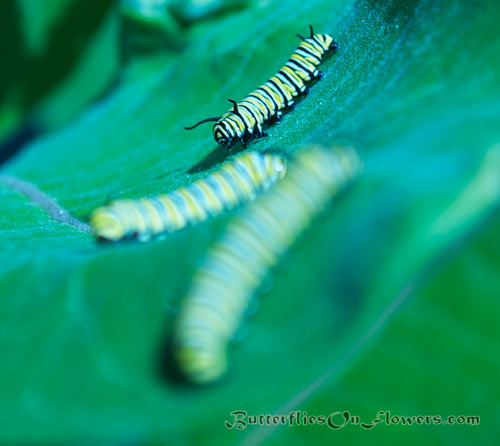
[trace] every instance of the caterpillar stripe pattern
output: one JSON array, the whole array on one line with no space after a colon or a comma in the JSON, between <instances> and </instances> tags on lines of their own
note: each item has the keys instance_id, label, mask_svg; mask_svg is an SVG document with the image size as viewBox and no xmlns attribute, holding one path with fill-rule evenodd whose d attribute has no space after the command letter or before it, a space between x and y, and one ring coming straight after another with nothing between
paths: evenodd
<instances>
[{"instance_id":1,"label":"caterpillar stripe pattern","mask_svg":"<svg viewBox=\"0 0 500 446\"><path fill-rule=\"evenodd\" d=\"M195 275L191 288L181 306L174 333L174 354L180 370L190 381L201 384L217 380L227 368L226 350L242 319L251 297L269 271L273 267L288 248L309 225L315 215L319 213L331 198L356 176L360 169L360 161L354 149L346 148L325 149L313 146L304 151L290 168L286 178L246 208L230 223L224 236L210 251L205 262Z\"/></svg>"},{"instance_id":2,"label":"caterpillar stripe pattern","mask_svg":"<svg viewBox=\"0 0 500 446\"><path fill-rule=\"evenodd\" d=\"M170 233L181 229L190 224L195 224L240 204L255 199L258 193L268 188L286 174L286 161L278 155L247 152L238 156L232 161L225 164L218 170L203 179L198 180L186 187L151 198L145 198L137 200L118 200L96 210L91 214L90 223L96 236L100 239L115 241L136 237L142 241L147 241L153 236L164 233Z\"/></svg>"},{"instance_id":3,"label":"caterpillar stripe pattern","mask_svg":"<svg viewBox=\"0 0 500 446\"><path fill-rule=\"evenodd\" d=\"M338 45L329 34L315 34L310 25L310 37L297 36L303 40L286 63L279 71L264 84L259 87L239 103L229 99L234 107L220 117L206 119L186 129L190 130L205 122L216 121L213 127L214 137L217 143L231 147L235 142L240 141L244 144L253 138L265 136L263 125L273 119L280 120L282 115L282 110L293 107L295 96L307 93L306 82L321 77L322 73L317 68L328 51L336 49Z\"/></svg>"}]
</instances>

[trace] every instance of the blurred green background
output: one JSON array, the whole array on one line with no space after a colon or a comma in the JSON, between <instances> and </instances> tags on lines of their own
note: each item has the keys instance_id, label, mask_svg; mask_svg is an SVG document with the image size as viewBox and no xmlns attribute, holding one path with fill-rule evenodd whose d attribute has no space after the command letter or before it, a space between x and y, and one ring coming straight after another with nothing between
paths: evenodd
<instances>
[{"instance_id":1,"label":"blurred green background","mask_svg":"<svg viewBox=\"0 0 500 446\"><path fill-rule=\"evenodd\" d=\"M269 0L165 1L12 0L0 3L2 67L0 73L0 172L31 182L80 219L110 199L148 196L177 188L207 174L231 154L215 144L208 125L186 133L182 127L227 110L227 98L240 99L278 70L299 42L294 33L306 33L308 24L335 37L340 49L321 66L325 76L282 122L269 128L269 136L250 145L255 150L273 149L292 154L307 142L351 144L358 149L366 167L360 180L305 233L258 293L260 309L245 325L249 335L230 350L231 372L223 382L207 388L190 387L172 380L166 348L179 303L208 247L221 235L233 212L155 242L97 245L91 235L53 221L41 208L0 182L0 339L2 358L0 377L0 443L276 445L388 442L411 444L496 444L500 409L498 313L500 309L500 213L500 37L498 33L500 7L497 1L430 1ZM368 424L382 409L396 415L480 415L481 425L377 426L369 431L353 425L335 431L324 426L227 428L223 425L232 410L245 410L250 414L287 413L295 409L317 415L347 410Z\"/></svg>"}]
</instances>

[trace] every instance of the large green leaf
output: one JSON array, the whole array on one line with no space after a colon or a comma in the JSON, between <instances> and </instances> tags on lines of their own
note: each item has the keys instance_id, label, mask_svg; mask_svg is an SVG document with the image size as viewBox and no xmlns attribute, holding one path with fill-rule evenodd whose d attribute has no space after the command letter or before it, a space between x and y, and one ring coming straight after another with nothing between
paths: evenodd
<instances>
[{"instance_id":1,"label":"large green leaf","mask_svg":"<svg viewBox=\"0 0 500 446\"><path fill-rule=\"evenodd\" d=\"M379 411L390 411L390 416L441 415L441 424L403 425L401 421L396 425L377 424L368 431L359 425L348 424L340 429L331 429L326 426L303 426L297 429L281 428L277 430L258 428L249 435L247 444L258 444L271 435L280 444L292 443L297 433L311 444L319 444L326 439L343 444L358 444L369 439L372 443L422 444L423 439L432 444L496 444L492 427L500 414L497 402L500 396L500 386L497 380L499 365L495 352L498 348L499 337L497 327L499 277L498 270L499 247L498 242L499 213L486 228L484 235L463 241L451 252L433 262L425 276L425 285L417 287L414 294L408 288L395 299L396 304L403 303L404 307L395 317L383 319L380 325L375 325L369 337L354 346L367 353L363 358L353 362L349 371L346 366L358 351L351 350L352 356L347 356L340 361L334 357L328 371L294 400L309 401L300 407L303 413L315 415L349 411L350 416L360 416L360 423L372 424ZM448 425L448 415L480 415L480 425L459 425L455 418L452 426ZM337 414L331 418L337 426L342 425L345 419ZM285 403L282 412L286 413L294 408ZM314 389L319 383L321 392ZM390 310L387 315L394 316ZM381 328L386 324L383 334Z\"/></svg>"},{"instance_id":2,"label":"large green leaf","mask_svg":"<svg viewBox=\"0 0 500 446\"><path fill-rule=\"evenodd\" d=\"M306 233L260 295L260 310L248 324L249 336L230 352L231 372L226 381L206 389L184 386L170 379L166 346L179 303L208 246L220 235L232 213L156 242L97 246L90 235L55 221L26 198L0 185L2 195L0 273L3 361L2 376L2 438L7 441L102 440L131 443L168 440L176 444L233 444L242 440L258 445L260 436L287 435L289 443L302 441L297 429L239 431L223 426L232 409L264 414L286 408L301 409L310 396L312 411L341 407L372 416L374 410L443 412L484 413L496 402L498 365L491 349L499 335L478 329L470 342L459 320L447 317L447 311L464 311L459 285L448 288L449 271L421 296L418 311L399 303L428 270L440 266L432 261L487 213L500 196L498 188L477 186L493 175L499 163L482 161L489 148L500 139L500 95L497 24L500 7L492 0L479 4L466 2L309 1L290 0L286 2L256 2L252 8L189 28L185 39L192 42L179 56L152 57L129 66L116 90L72 124L35 142L3 169L5 173L33 183L77 217L85 220L91 210L112 198L144 196L171 190L206 174L229 153L214 144L209 126L185 133L183 126L227 110L227 98L240 99L278 69L298 43L294 35L313 23L317 31L334 34L341 48L321 66L325 76L283 121L269 129L269 137L251 145L258 150L274 148L291 154L306 142L349 143L359 149L366 168L358 183ZM413 324L404 337L409 362L387 375L386 392L371 392L374 376L381 376L404 351L402 344L377 342L375 354L358 363L351 360L375 339L385 316L395 319L393 330ZM449 374L437 352L431 357L423 348L430 340L428 315L439 330L441 346L448 339L451 359L458 359L466 348L473 348L483 360L476 366L474 356L464 355L464 367L475 367L474 374ZM469 301L480 315L463 313L472 330L499 308L492 296L498 289L493 281ZM449 379L449 406L430 397ZM447 436L430 428L412 431L422 441ZM430 361L437 380L411 380ZM483 381L477 397L457 398L461 393L476 394L470 377ZM340 387L337 374L325 371L352 368ZM450 293L439 308L432 305L443 289ZM313 434L331 440L332 431L317 429ZM482 266L469 278L483 281ZM496 267L496 252L483 269ZM493 425L480 427L493 435ZM198 173L186 173L196 165Z\"/></svg>"}]
</instances>

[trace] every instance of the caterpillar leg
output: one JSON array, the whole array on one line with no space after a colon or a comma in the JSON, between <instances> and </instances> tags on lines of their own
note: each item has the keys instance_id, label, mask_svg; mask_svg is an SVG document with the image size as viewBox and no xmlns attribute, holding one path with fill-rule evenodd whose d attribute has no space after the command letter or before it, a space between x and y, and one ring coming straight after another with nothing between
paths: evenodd
<instances>
[{"instance_id":1,"label":"caterpillar leg","mask_svg":"<svg viewBox=\"0 0 500 446\"><path fill-rule=\"evenodd\" d=\"M262 138L268 136L267 133L264 132L262 128L257 128L257 126L254 130L253 137L256 138Z\"/></svg>"},{"instance_id":2,"label":"caterpillar leg","mask_svg":"<svg viewBox=\"0 0 500 446\"><path fill-rule=\"evenodd\" d=\"M253 133L246 132L240 136L238 140L239 140L245 149L246 149L247 146L253 138Z\"/></svg>"},{"instance_id":3,"label":"caterpillar leg","mask_svg":"<svg viewBox=\"0 0 500 446\"><path fill-rule=\"evenodd\" d=\"M316 79L321 79L323 76L323 72L322 72L317 69L313 72L313 78Z\"/></svg>"}]
</instances>

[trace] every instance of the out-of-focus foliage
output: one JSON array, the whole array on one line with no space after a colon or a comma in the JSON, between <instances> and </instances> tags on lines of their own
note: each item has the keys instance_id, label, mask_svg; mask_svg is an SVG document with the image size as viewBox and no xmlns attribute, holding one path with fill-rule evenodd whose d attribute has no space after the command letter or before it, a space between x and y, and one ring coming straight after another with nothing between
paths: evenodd
<instances>
[{"instance_id":1,"label":"out-of-focus foliage","mask_svg":"<svg viewBox=\"0 0 500 446\"><path fill-rule=\"evenodd\" d=\"M118 18L112 10L111 1L88 2L84 0L21 0L0 2L0 25L3 31L0 46L3 62L0 72L0 138L14 131L26 121L40 130L53 129L66 122L91 101L95 99L109 87L117 72L119 56L119 48L117 39Z\"/></svg>"},{"instance_id":2,"label":"out-of-focus foliage","mask_svg":"<svg viewBox=\"0 0 500 446\"><path fill-rule=\"evenodd\" d=\"M322 67L325 76L283 121L269 129L269 137L253 143L254 150L277 149L292 155L304 142L347 143L358 148L366 166L363 177L304 236L261 292L259 313L248 322L249 336L230 352L231 372L226 381L206 389L190 388L170 380L165 350L178 305L207 248L219 236L231 214L156 242L97 246L91 236L52 221L39 207L0 185L2 208L0 216L0 340L3 352L1 438L5 441L106 441L134 443L166 440L174 444L300 444L307 434L319 441L337 441L339 432L320 427L228 430L223 426L231 410L242 409L254 414L304 409L312 413L351 410L369 421L380 409L407 415L481 415L482 426L377 427L370 432L347 426L339 435L348 443L393 437L419 443L435 441L459 443L493 438L498 417L499 367L494 351L499 341L494 315L499 313L497 273L500 253L492 246L499 234L493 223L482 237L462 238L491 213L500 198L494 172L499 167L494 145L500 141L500 106L498 2L408 1L289 0L252 2L248 7L195 23L181 33L183 51L142 57L123 68L120 85L71 124L34 142L1 170L32 182L81 219L110 198L137 197L168 191L203 176L228 153L214 144L209 125L186 133L182 127L227 110L227 98L241 98L278 69L298 43L293 34L307 32L307 24L335 36L341 47ZM14 45L37 48L34 29L30 38L19 32ZM455 260L444 254L460 239ZM201 170L194 175L186 172L196 164ZM68 3L52 14L62 14Z\"/></svg>"},{"instance_id":3,"label":"out-of-focus foliage","mask_svg":"<svg viewBox=\"0 0 500 446\"><path fill-rule=\"evenodd\" d=\"M120 11L123 19L122 26L122 46L124 59L128 60L140 55L162 51L166 51L178 49L182 44L182 33L179 24L172 15L169 10L170 0L120 0Z\"/></svg>"},{"instance_id":4,"label":"out-of-focus foliage","mask_svg":"<svg viewBox=\"0 0 500 446\"><path fill-rule=\"evenodd\" d=\"M254 0L169 0L169 9L174 16L183 23L190 23L209 18L219 14L245 8L249 6L253 3L258 3Z\"/></svg>"},{"instance_id":5,"label":"out-of-focus foliage","mask_svg":"<svg viewBox=\"0 0 500 446\"><path fill-rule=\"evenodd\" d=\"M339 361L333 361L327 381L301 409L311 415L348 410L351 415L358 415L363 423L371 424L380 410L390 411L391 416L430 415L441 415L445 421L448 415L480 415L482 427L466 426L426 425L378 425L365 432L360 426L349 425L335 432L325 427L306 427L296 430L284 428L274 434L273 441L278 444L295 444L298 435L310 444L318 444L330 437L340 444L355 444L367 438L375 444L385 443L420 444L423 438L430 444L466 444L472 442L495 444L494 436L490 428L500 414L497 402L500 397L500 388L497 383L498 361L493 352L498 351L498 292L500 282L498 263L500 252L498 241L500 220L497 215L487 226L480 226L484 233L462 241L456 248L445 253L446 266L440 269L436 263L426 270L426 284L419 287L399 315L389 320L386 329L365 346L364 357L360 360L337 367ZM270 432L259 428L252 436L252 442L265 438ZM342 424L343 418L337 415L334 419L337 425Z\"/></svg>"}]
</instances>

